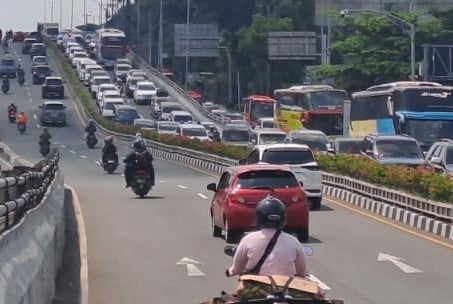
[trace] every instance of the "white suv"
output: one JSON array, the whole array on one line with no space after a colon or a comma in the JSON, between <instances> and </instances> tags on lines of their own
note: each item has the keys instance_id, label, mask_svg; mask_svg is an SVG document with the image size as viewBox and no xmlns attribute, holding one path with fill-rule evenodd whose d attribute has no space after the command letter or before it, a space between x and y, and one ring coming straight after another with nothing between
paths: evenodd
<instances>
[{"instance_id":1,"label":"white suv","mask_svg":"<svg viewBox=\"0 0 453 304\"><path fill-rule=\"evenodd\" d=\"M136 87L133 93L133 97L136 104L142 104L151 105L155 100L157 92L156 86L152 82L148 81L141 81L137 82Z\"/></svg>"},{"instance_id":2,"label":"white suv","mask_svg":"<svg viewBox=\"0 0 453 304\"><path fill-rule=\"evenodd\" d=\"M291 168L304 190L311 205L311 209L319 210L321 206L322 196L322 174L310 148L306 145L296 144L270 144L266 145L259 145L255 146L246 159L241 160L239 164L248 164L263 163L287 165Z\"/></svg>"}]
</instances>

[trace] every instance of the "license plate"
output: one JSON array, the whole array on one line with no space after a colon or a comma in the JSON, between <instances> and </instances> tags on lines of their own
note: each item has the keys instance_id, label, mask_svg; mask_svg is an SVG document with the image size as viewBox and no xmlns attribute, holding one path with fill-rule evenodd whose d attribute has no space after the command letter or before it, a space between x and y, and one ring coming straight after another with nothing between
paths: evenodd
<instances>
[{"instance_id":1,"label":"license plate","mask_svg":"<svg viewBox=\"0 0 453 304\"><path fill-rule=\"evenodd\" d=\"M116 162L112 160L110 160L106 162L109 164L113 164Z\"/></svg>"},{"instance_id":2,"label":"license plate","mask_svg":"<svg viewBox=\"0 0 453 304\"><path fill-rule=\"evenodd\" d=\"M143 179L137 179L137 183L144 184L146 181Z\"/></svg>"}]
</instances>

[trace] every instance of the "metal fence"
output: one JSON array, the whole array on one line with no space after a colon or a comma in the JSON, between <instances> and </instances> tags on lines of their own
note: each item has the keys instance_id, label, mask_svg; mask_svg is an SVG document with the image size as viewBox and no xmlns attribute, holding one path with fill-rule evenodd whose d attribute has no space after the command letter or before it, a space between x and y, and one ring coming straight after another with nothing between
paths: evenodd
<instances>
[{"instance_id":1,"label":"metal fence","mask_svg":"<svg viewBox=\"0 0 453 304\"><path fill-rule=\"evenodd\" d=\"M46 158L32 167L15 168L19 175L12 177L0 178L0 233L4 232L15 225L25 216L26 212L40 204L49 186L54 179L58 170L59 153L58 149L53 149Z\"/></svg>"}]
</instances>

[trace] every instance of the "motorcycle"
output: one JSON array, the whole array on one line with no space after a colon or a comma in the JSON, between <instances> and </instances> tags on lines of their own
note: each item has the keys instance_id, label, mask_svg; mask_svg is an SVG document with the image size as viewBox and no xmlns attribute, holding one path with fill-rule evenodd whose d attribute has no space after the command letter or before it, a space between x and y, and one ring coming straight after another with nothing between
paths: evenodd
<instances>
[{"instance_id":1,"label":"motorcycle","mask_svg":"<svg viewBox=\"0 0 453 304\"><path fill-rule=\"evenodd\" d=\"M143 170L138 170L135 174L132 186L131 185L132 190L134 193L142 198L149 192L152 186L150 176L148 172Z\"/></svg>"},{"instance_id":2,"label":"motorcycle","mask_svg":"<svg viewBox=\"0 0 453 304\"><path fill-rule=\"evenodd\" d=\"M307 278L297 277L290 277L277 275L273 276L266 276L246 274L239 277L240 284L235 294L229 294L222 291L221 296L203 303L227 304L251 303L258 304L312 304L344 304L343 300L327 300L319 291L318 283ZM234 257L236 246L227 245L224 250L224 253L229 256ZM303 245L303 249L306 256L313 255L313 249L309 246Z\"/></svg>"},{"instance_id":3,"label":"motorcycle","mask_svg":"<svg viewBox=\"0 0 453 304\"><path fill-rule=\"evenodd\" d=\"M7 94L8 93L10 88L9 83L9 81L5 82L3 82L2 85L2 90L4 94Z\"/></svg>"},{"instance_id":4,"label":"motorcycle","mask_svg":"<svg viewBox=\"0 0 453 304\"><path fill-rule=\"evenodd\" d=\"M20 74L18 76L18 81L19 85L23 85L25 83L25 79L24 75Z\"/></svg>"},{"instance_id":5,"label":"motorcycle","mask_svg":"<svg viewBox=\"0 0 453 304\"><path fill-rule=\"evenodd\" d=\"M24 134L24 133L26 130L26 124L22 124L24 123L21 124L17 124L17 128L20 133L20 134Z\"/></svg>"},{"instance_id":6,"label":"motorcycle","mask_svg":"<svg viewBox=\"0 0 453 304\"><path fill-rule=\"evenodd\" d=\"M106 160L107 161L102 164L103 165L103 169L108 173L111 174L116 170L118 166L118 162L116 157L112 154L109 155L107 155Z\"/></svg>"},{"instance_id":7,"label":"motorcycle","mask_svg":"<svg viewBox=\"0 0 453 304\"><path fill-rule=\"evenodd\" d=\"M40 147L40 152L44 158L45 157L50 153L50 142L46 142L44 143L39 143Z\"/></svg>"},{"instance_id":8,"label":"motorcycle","mask_svg":"<svg viewBox=\"0 0 453 304\"><path fill-rule=\"evenodd\" d=\"M93 148L94 148L97 143L97 139L95 134L88 134L86 137L86 142L88 147L92 149Z\"/></svg>"},{"instance_id":9,"label":"motorcycle","mask_svg":"<svg viewBox=\"0 0 453 304\"><path fill-rule=\"evenodd\" d=\"M8 113L8 118L10 122L10 123L14 123L16 119L16 110L10 110Z\"/></svg>"}]
</instances>

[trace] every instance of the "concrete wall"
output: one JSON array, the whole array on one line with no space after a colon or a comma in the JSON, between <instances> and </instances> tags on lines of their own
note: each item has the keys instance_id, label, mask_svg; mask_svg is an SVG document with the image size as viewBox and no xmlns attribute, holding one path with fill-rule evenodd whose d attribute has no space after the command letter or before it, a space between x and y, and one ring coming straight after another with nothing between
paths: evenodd
<instances>
[{"instance_id":1,"label":"concrete wall","mask_svg":"<svg viewBox=\"0 0 453 304\"><path fill-rule=\"evenodd\" d=\"M0 236L0 304L50 304L55 295L55 278L61 263L64 244L65 221L64 212L64 189L63 178L59 172L40 205L34 209L29 210L23 220L16 227Z\"/></svg>"}]
</instances>

